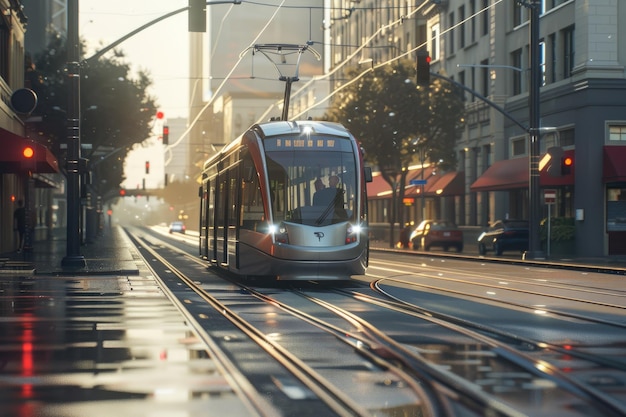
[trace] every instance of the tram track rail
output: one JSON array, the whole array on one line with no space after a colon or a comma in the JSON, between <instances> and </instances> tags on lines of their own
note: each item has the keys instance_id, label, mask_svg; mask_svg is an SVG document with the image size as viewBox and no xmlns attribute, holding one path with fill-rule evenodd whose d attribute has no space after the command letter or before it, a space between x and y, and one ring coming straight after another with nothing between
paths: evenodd
<instances>
[{"instance_id":1,"label":"tram track rail","mask_svg":"<svg viewBox=\"0 0 626 417\"><path fill-rule=\"evenodd\" d=\"M127 231L130 239L136 245L139 252L150 269L155 274L155 278L163 284L163 289L168 297L181 311L194 327L198 334L220 366L223 374L230 379L231 384L238 393L258 415L265 417L278 416L282 415L259 394L258 387L254 387L236 365L232 358L219 346L215 342L215 338L211 336L189 311L188 306L176 296L170 285L161 278L166 273L173 277L191 291L234 327L243 333L269 356L286 369L310 390L337 416L365 416L369 415L366 411L346 397L342 393L279 345L273 342L236 314L228 307L199 287L195 281L179 271L173 264L168 261L141 238Z\"/></svg>"},{"instance_id":2,"label":"tram track rail","mask_svg":"<svg viewBox=\"0 0 626 417\"><path fill-rule=\"evenodd\" d=\"M561 299L567 301L572 301L619 309L626 310L626 303L610 303L581 298L546 292L532 291L501 285L497 282L502 282L502 276L491 274L487 271L473 272L463 272L463 278L448 276L444 274L459 274L456 269L437 265L437 273L428 272L425 266L418 268L414 265L410 265L411 270L407 271L407 263L386 264L384 269L386 273L392 274L392 276L385 276L384 279L400 281L395 275L405 275L408 271L410 276L435 279L440 282L466 284L488 288L502 289L507 291L523 293ZM626 291L618 289L607 290L588 286L556 283L543 279L535 279L531 280L535 287L558 290L574 290L587 294L601 296L610 296L618 298L626 297ZM449 292L455 292L446 287L411 282L412 285ZM507 283L523 283L528 284L528 279L518 278L508 276L506 280ZM371 278L378 279L383 277L368 273ZM536 265L529 268L540 268ZM476 281L478 278L484 282ZM496 282L487 281L492 280Z\"/></svg>"},{"instance_id":3,"label":"tram track rail","mask_svg":"<svg viewBox=\"0 0 626 417\"><path fill-rule=\"evenodd\" d=\"M366 332L366 336L351 332L305 313L236 280L222 272L221 277L263 302L272 304L332 335L337 339L377 366L384 368L392 373L422 398L422 405L425 409L423 416L449 416L464 415L458 413L459 408L477 415L482 415L487 412L494 417L520 417L524 415L506 404L482 392L469 382L457 378L430 366L372 326L356 316L344 310L336 308L320 300L311 298L298 291L293 292L333 313ZM185 281L186 285L195 287L196 283L178 272L176 276ZM228 311L228 317L238 317L236 313L229 310L224 305L218 304L218 308ZM253 329L252 334L263 339L263 335ZM171 270L175 270L172 264L167 264ZM216 302L211 295L206 298ZM331 392L336 392L338 388L331 388ZM326 382L326 386L332 386L331 382ZM243 324L248 329L248 323ZM194 291L203 291L195 288Z\"/></svg>"},{"instance_id":4,"label":"tram track rail","mask_svg":"<svg viewBox=\"0 0 626 417\"><path fill-rule=\"evenodd\" d=\"M439 285L432 285L390 277L376 279L377 284L383 281L398 283L418 288L437 291L458 296L469 297L486 301L529 310L537 310L537 307L527 305L523 303L510 301L496 300L492 297L482 296L467 292L460 291ZM562 300L618 309L622 310L626 310L626 306L587 300L579 298L548 294L534 291L516 289L509 287L501 287L490 285L475 283L471 285L491 288L502 289L508 291L553 298ZM541 311L560 317L580 320L592 323L615 327L621 330L626 330L626 323L622 323L559 310L553 308L541 307ZM447 279L448 282L457 280L451 280ZM440 279L440 277L435 278Z\"/></svg>"},{"instance_id":5,"label":"tram track rail","mask_svg":"<svg viewBox=\"0 0 626 417\"><path fill-rule=\"evenodd\" d=\"M510 343L503 342L499 339L513 340L515 344L523 343L537 350L553 349L563 354L578 355L583 359L588 360L607 366L622 366L613 362L590 357L579 353L512 335L474 323L418 308L396 299L390 302L362 294L343 290L333 290L335 292L388 309L425 320L483 343L494 353L531 373L535 373L552 381L559 387L594 404L594 408L603 409L608 413L603 415L626 415L626 406L613 398L597 390L570 377L547 362L540 361L512 347ZM356 320L361 327L368 329L368 335L374 334L373 339L386 349L390 349L384 356L397 357L402 363L414 370L428 374L439 371L440 367L435 363L426 360L420 355L408 350L375 326L353 314L319 299L302 294L308 298L341 316L348 316L352 320ZM459 378L450 377L447 371L440 376L445 379L460 392L473 395L483 395L477 392L469 393L465 390L474 388L470 385L464 387Z\"/></svg>"},{"instance_id":6,"label":"tram track rail","mask_svg":"<svg viewBox=\"0 0 626 417\"><path fill-rule=\"evenodd\" d=\"M305 313L248 285L244 285L236 280L231 280L232 284L266 303L276 306L289 313L332 334L377 365L391 369L408 384L413 384L413 389L422 395L427 395L422 387L415 385L415 381L426 387L433 405L427 411L426 415L456 415L449 403L452 398L468 410L472 410L478 414L477 409L487 410L493 416L515 416L532 415L513 407L493 393L487 393L473 382L460 377L439 364L432 358L427 359L403 343L387 335L384 329L330 302L292 287L289 292L310 301L345 321L349 325L339 326ZM514 368L518 368L550 382L560 389L588 404L594 415L611 416L626 415L624 404L590 386L570 378L548 362L541 361L515 349L512 345L521 345L533 351L551 350L572 355L571 351L558 351L559 347L546 344L503 332L495 333L493 329L463 320L451 318L432 311L426 311L416 306L409 306L401 300L367 298L361 293L355 294L348 291L332 289L321 293L333 293L353 298L361 303L375 304L380 307L394 311L405 316L409 315L455 332L463 337L472 339L476 345L481 344L486 347L474 349L487 351L507 362ZM603 361L601 366L615 366L609 361ZM345 328L357 328L357 332L346 331ZM433 401L433 392L439 400ZM376 284L371 288L376 290Z\"/></svg>"}]
</instances>

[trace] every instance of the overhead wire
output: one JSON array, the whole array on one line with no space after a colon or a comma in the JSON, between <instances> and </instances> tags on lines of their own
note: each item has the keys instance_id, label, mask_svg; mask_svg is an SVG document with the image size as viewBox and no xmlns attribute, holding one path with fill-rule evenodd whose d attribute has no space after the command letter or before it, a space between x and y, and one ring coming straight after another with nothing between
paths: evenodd
<instances>
[{"instance_id":1,"label":"overhead wire","mask_svg":"<svg viewBox=\"0 0 626 417\"><path fill-rule=\"evenodd\" d=\"M238 59L224 79L220 84L204 106L190 123L187 128L175 142L167 147L169 148L174 147L181 143L184 138L188 135L191 130L206 110L210 107L217 96L238 66L245 57L240 55ZM246 49L248 49L254 46L273 21L286 0L282 0L272 15L263 27L258 33ZM171 150L170 150L168 159L164 162L166 167L173 158Z\"/></svg>"},{"instance_id":2,"label":"overhead wire","mask_svg":"<svg viewBox=\"0 0 626 417\"><path fill-rule=\"evenodd\" d=\"M404 21L420 11L428 3L422 3L409 13L390 23L381 26L348 56L330 71L322 76L311 79L295 92L296 95L309 87L312 83L329 78L351 62L354 57L365 48L384 30L390 29ZM389 64L413 53L426 44L422 43L407 51L386 61L373 65L345 83L339 86L320 100L296 114L294 118L300 117L307 112L325 102L344 89L356 82L375 69ZM201 109L182 135L172 144L168 148L177 146L189 133L195 124L206 110L212 103L231 76L243 59L244 54L242 53L232 68L222 81L203 108ZM286 0L282 0L266 24L259 32L253 41L244 50L251 49L273 20L281 8L313 8L313 6L284 6ZM495 2L460 21L443 31L439 36L443 36L472 19L503 1L504 0L495 0ZM282 105L285 99L280 99L266 110L256 121L261 122L265 120L273 109ZM245 3L255 4L265 6L274 6L269 4L244 0ZM171 160L172 154L170 149L168 161L164 162L166 166ZM221 25L226 20L222 19ZM370 8L363 8L364 11Z\"/></svg>"},{"instance_id":3,"label":"overhead wire","mask_svg":"<svg viewBox=\"0 0 626 417\"><path fill-rule=\"evenodd\" d=\"M342 90L356 82L375 69L387 65L412 53L423 47L426 43L422 43L404 53L394 57L388 60L372 66L361 73L346 83L341 85L317 102L294 115L294 118L300 117L312 109L327 101ZM322 76L310 80L294 93L297 94L309 87L311 83L327 78L336 72L351 61L354 56L358 53L383 30L395 26L421 10L426 3L423 3L407 15L387 25L382 26L361 45L358 49L345 59L330 72ZM441 32L439 36L443 36L493 7L504 0L496 0L494 3L480 10L463 20ZM271 111L272 107L258 120L260 121ZM274 105L280 105L281 101Z\"/></svg>"}]
</instances>

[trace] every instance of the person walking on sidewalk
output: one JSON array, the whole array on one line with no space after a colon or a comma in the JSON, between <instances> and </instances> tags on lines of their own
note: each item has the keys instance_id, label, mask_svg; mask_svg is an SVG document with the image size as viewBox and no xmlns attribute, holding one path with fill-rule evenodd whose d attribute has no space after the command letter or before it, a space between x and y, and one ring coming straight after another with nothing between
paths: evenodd
<instances>
[{"instance_id":1,"label":"person walking on sidewalk","mask_svg":"<svg viewBox=\"0 0 626 417\"><path fill-rule=\"evenodd\" d=\"M24 205L23 200L19 199L18 202L18 208L14 212L14 229L18 234L18 253L22 251L24 246L24 237L26 229L26 211Z\"/></svg>"}]
</instances>

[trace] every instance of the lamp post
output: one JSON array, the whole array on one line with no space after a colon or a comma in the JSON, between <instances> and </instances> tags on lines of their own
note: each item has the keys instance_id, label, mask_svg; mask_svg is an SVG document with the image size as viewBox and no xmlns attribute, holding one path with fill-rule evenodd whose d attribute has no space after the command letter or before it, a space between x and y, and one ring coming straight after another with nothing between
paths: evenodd
<instances>
[{"instance_id":1,"label":"lamp post","mask_svg":"<svg viewBox=\"0 0 626 417\"><path fill-rule=\"evenodd\" d=\"M530 23L529 27L530 35L530 77L529 100L529 136L530 140L529 151L529 249L524 255L524 259L541 259L546 258L541 249L539 229L541 217L540 184L539 164L540 154L540 98L541 76L539 41L539 25L540 1L536 0L518 1L520 5L528 8L530 12Z\"/></svg>"},{"instance_id":2,"label":"lamp post","mask_svg":"<svg viewBox=\"0 0 626 417\"><path fill-rule=\"evenodd\" d=\"M79 220L80 208L80 96L80 76L78 18L78 0L68 0L67 7L68 24L67 55L68 98L67 115L67 127L68 155L66 164L67 178L67 238L66 255L62 260L62 266L83 268L87 265L84 258L80 253L80 224Z\"/></svg>"}]
</instances>

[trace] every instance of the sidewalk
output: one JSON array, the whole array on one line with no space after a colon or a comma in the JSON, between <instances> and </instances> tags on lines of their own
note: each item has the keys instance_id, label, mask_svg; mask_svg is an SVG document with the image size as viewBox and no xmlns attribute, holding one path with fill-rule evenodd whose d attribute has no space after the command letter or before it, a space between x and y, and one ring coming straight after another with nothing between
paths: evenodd
<instances>
[{"instance_id":1,"label":"sidewalk","mask_svg":"<svg viewBox=\"0 0 626 417\"><path fill-rule=\"evenodd\" d=\"M0 254L0 273L31 273L39 275L137 275L140 271L131 252L131 244L123 230L119 226L105 229L103 235L96 238L93 243L86 243L80 246L80 253L85 259L85 268L62 267L62 261L67 253L67 240L65 228L54 229L51 239L35 242L32 249L21 253L13 252Z\"/></svg>"},{"instance_id":2,"label":"sidewalk","mask_svg":"<svg viewBox=\"0 0 626 417\"><path fill-rule=\"evenodd\" d=\"M80 255L85 256L86 268L63 268L60 263L66 255L66 229L57 230L52 239L35 243L32 252L3 254L0 264L0 349L2 353L0 385L0 416L172 416L176 415L195 416L251 415L250 411L232 387L229 378L199 340L190 322L162 290L160 285L140 258L121 227L106 229L104 235L80 247Z\"/></svg>"}]
</instances>

